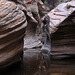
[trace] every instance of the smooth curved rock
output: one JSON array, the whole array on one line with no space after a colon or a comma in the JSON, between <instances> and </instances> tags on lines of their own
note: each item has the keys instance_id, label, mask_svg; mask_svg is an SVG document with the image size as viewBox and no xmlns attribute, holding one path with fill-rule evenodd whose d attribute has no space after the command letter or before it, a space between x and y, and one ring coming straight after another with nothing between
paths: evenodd
<instances>
[{"instance_id":1,"label":"smooth curved rock","mask_svg":"<svg viewBox=\"0 0 75 75\"><path fill-rule=\"evenodd\" d=\"M15 3L8 1L4 0L0 0L0 68L3 67L7 66L8 65L12 64L20 60L21 54L23 49L23 45L24 43L23 39L25 35L25 31L27 24L26 18L23 12L17 7Z\"/></svg>"}]
</instances>

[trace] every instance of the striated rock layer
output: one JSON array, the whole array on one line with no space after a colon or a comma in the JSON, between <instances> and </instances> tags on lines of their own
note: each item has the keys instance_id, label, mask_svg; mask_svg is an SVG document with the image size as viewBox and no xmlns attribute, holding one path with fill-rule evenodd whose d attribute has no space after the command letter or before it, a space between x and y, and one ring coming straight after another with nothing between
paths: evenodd
<instances>
[{"instance_id":1,"label":"striated rock layer","mask_svg":"<svg viewBox=\"0 0 75 75\"><path fill-rule=\"evenodd\" d=\"M51 37L52 44L51 42L52 46L52 55L60 56L67 55L73 55L74 54L75 56L75 1L69 1L71 2L63 3L59 5L54 9L51 11L50 11L48 15L49 15L51 19L50 20L50 32L52 35L52 39Z\"/></svg>"},{"instance_id":2,"label":"striated rock layer","mask_svg":"<svg viewBox=\"0 0 75 75\"><path fill-rule=\"evenodd\" d=\"M25 29L27 25L27 23L26 18L24 14L19 8L20 7L17 7L15 3L4 0L0 0L0 68L14 63L20 60L21 54L22 54L23 46L24 42L23 44L23 39L25 35Z\"/></svg>"}]
</instances>

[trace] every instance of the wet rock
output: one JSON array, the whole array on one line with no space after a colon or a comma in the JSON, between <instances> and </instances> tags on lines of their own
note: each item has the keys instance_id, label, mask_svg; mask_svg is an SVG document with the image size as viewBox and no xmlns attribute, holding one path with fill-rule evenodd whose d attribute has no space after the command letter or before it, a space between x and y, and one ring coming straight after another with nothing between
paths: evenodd
<instances>
[{"instance_id":1,"label":"wet rock","mask_svg":"<svg viewBox=\"0 0 75 75\"><path fill-rule=\"evenodd\" d=\"M32 70L31 72L31 75L35 70L36 72L38 68L39 69L40 64L42 60L41 59L42 55L41 57L41 53L40 48L36 48L38 49L27 49L24 51L23 58L23 63L24 71L25 69L26 73L30 73L29 71Z\"/></svg>"},{"instance_id":2,"label":"wet rock","mask_svg":"<svg viewBox=\"0 0 75 75\"><path fill-rule=\"evenodd\" d=\"M41 55L41 51L40 51L40 48L37 49L36 51L35 49L27 49L26 51L25 50L23 55L24 55L24 61L27 64L31 65L32 63L33 65L35 64L36 65L36 63L39 64L40 61L40 57L41 57L40 55ZM33 64L33 63L35 63Z\"/></svg>"}]
</instances>

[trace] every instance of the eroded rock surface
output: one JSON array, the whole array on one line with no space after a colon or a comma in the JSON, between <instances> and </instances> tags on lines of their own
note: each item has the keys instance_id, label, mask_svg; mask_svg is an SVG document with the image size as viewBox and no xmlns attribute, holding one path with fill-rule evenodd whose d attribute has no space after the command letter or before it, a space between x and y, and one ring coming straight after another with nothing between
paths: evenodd
<instances>
[{"instance_id":1,"label":"eroded rock surface","mask_svg":"<svg viewBox=\"0 0 75 75\"><path fill-rule=\"evenodd\" d=\"M54 9L52 10L47 14L50 18L50 34L52 34L52 39L51 37L52 41L52 55L57 55L55 56L59 55L57 56L66 55L64 54L68 55L75 54L75 50L74 52L75 46L75 33L74 35L75 31L75 18L74 20L75 16L75 1L69 1L71 2L63 3L59 5ZM27 45L25 45L25 49L26 47L29 48L34 48L38 47L38 45L35 45L35 42L30 43L31 42L29 41L28 41L29 43L30 44L28 44L25 42ZM39 44L39 48L41 46L40 42L37 42L38 39L38 36L37 38L36 43L38 43ZM33 37L32 39L34 39Z\"/></svg>"},{"instance_id":2,"label":"eroded rock surface","mask_svg":"<svg viewBox=\"0 0 75 75\"><path fill-rule=\"evenodd\" d=\"M17 7L15 3L5 0L0 0L0 68L4 66L6 66L18 61L19 61L22 53L24 41L23 39L25 35L25 31L27 24L26 18L23 12Z\"/></svg>"}]
</instances>

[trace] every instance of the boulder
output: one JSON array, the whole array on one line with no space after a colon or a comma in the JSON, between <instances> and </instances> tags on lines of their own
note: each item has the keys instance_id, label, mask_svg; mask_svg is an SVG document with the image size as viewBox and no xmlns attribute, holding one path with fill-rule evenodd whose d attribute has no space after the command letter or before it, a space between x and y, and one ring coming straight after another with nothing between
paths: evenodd
<instances>
[{"instance_id":1,"label":"boulder","mask_svg":"<svg viewBox=\"0 0 75 75\"><path fill-rule=\"evenodd\" d=\"M52 47L52 55L61 56L66 55L64 54L68 55L72 55L75 54L75 1L71 1L69 2L60 4L54 9L49 12L48 15L50 18L50 34L52 35L51 39L52 43L51 41Z\"/></svg>"}]
</instances>

